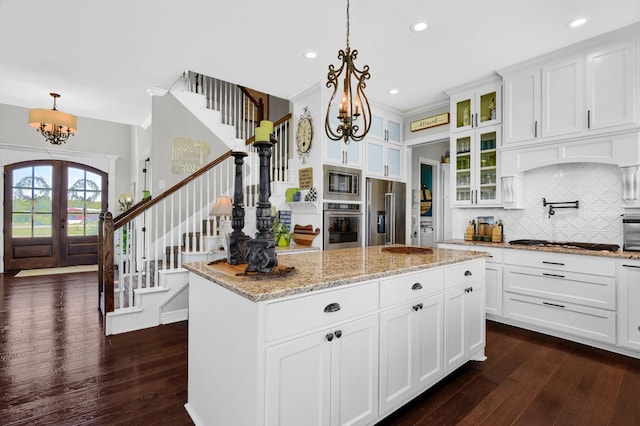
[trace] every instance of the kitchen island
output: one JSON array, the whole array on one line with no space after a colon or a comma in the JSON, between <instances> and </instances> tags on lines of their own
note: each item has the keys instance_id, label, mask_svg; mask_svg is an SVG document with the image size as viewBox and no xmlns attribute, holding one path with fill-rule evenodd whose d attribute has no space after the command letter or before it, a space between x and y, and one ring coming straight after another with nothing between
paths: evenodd
<instances>
[{"instance_id":1,"label":"kitchen island","mask_svg":"<svg viewBox=\"0 0 640 426\"><path fill-rule=\"evenodd\" d=\"M187 410L196 425L239 424L245 425L372 424L382 419L469 360L483 360L485 343L484 289L485 253L442 249L414 253L410 247L377 247L313 252L278 256L279 264L294 269L291 273L276 277L254 276L231 276L204 262L186 264L189 273L189 377Z\"/></svg>"}]
</instances>

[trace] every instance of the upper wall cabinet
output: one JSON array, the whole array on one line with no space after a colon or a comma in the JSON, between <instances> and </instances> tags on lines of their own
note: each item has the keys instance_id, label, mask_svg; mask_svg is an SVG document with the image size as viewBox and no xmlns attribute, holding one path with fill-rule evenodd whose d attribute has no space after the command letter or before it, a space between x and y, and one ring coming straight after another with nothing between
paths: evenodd
<instances>
[{"instance_id":1,"label":"upper wall cabinet","mask_svg":"<svg viewBox=\"0 0 640 426\"><path fill-rule=\"evenodd\" d=\"M364 142L355 142L351 141L349 144L345 144L342 140L336 141L326 138L324 154L325 162L359 168L362 166L361 153L361 147Z\"/></svg>"},{"instance_id":2,"label":"upper wall cabinet","mask_svg":"<svg viewBox=\"0 0 640 426\"><path fill-rule=\"evenodd\" d=\"M400 116L387 111L376 108L372 109L371 126L367 137L372 137L376 139L399 144L402 142L402 119Z\"/></svg>"},{"instance_id":3,"label":"upper wall cabinet","mask_svg":"<svg viewBox=\"0 0 640 426\"><path fill-rule=\"evenodd\" d=\"M451 93L450 99L451 127L452 132L471 130L472 129L491 125L500 124L502 117L502 108L501 85L497 83L469 90Z\"/></svg>"},{"instance_id":4,"label":"upper wall cabinet","mask_svg":"<svg viewBox=\"0 0 640 426\"><path fill-rule=\"evenodd\" d=\"M637 123L637 109L634 96L636 89L634 74L635 52L635 42L628 41L571 57L546 63L512 72L503 72L505 93L504 144L577 136L586 132Z\"/></svg>"}]
</instances>

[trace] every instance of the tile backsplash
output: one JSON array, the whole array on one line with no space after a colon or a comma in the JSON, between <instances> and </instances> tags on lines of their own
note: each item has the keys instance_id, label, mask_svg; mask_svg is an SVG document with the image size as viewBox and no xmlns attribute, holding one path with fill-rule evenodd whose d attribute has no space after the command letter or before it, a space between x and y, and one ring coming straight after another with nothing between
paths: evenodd
<instances>
[{"instance_id":1,"label":"tile backsplash","mask_svg":"<svg viewBox=\"0 0 640 426\"><path fill-rule=\"evenodd\" d=\"M525 208L521 210L488 209L454 209L455 215L453 230L453 238L461 238L469 221L479 216L491 215L497 220L502 218L504 225L504 241L522 238L622 244L622 230L621 215L623 211L621 175L618 166L598 163L567 163L538 168L527 172L523 175L524 180ZM549 206L543 207L543 197L549 202L579 201L579 209L556 209L555 215L548 217Z\"/></svg>"}]
</instances>

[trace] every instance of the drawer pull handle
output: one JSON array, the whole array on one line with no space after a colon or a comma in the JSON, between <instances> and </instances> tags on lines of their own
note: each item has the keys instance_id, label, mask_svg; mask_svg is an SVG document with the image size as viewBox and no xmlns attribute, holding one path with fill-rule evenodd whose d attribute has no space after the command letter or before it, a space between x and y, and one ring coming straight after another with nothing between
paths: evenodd
<instances>
[{"instance_id":1,"label":"drawer pull handle","mask_svg":"<svg viewBox=\"0 0 640 426\"><path fill-rule=\"evenodd\" d=\"M419 290L423 288L421 284L419 283L414 283L412 287L412 290Z\"/></svg>"},{"instance_id":2,"label":"drawer pull handle","mask_svg":"<svg viewBox=\"0 0 640 426\"><path fill-rule=\"evenodd\" d=\"M464 289L465 293L468 293L473 292L473 287L469 287L469 288Z\"/></svg>"},{"instance_id":3,"label":"drawer pull handle","mask_svg":"<svg viewBox=\"0 0 640 426\"><path fill-rule=\"evenodd\" d=\"M333 340L334 336L332 333L328 333L327 335L326 333L326 337L327 341L331 342Z\"/></svg>"},{"instance_id":4,"label":"drawer pull handle","mask_svg":"<svg viewBox=\"0 0 640 426\"><path fill-rule=\"evenodd\" d=\"M547 273L542 273L543 276L553 277L560 278L565 278L565 276L563 275Z\"/></svg>"},{"instance_id":5,"label":"drawer pull handle","mask_svg":"<svg viewBox=\"0 0 640 426\"><path fill-rule=\"evenodd\" d=\"M419 309L423 309L423 303L419 303L418 305Z\"/></svg>"},{"instance_id":6,"label":"drawer pull handle","mask_svg":"<svg viewBox=\"0 0 640 426\"><path fill-rule=\"evenodd\" d=\"M340 311L341 307L339 303L331 303L324 308L324 312L329 313Z\"/></svg>"},{"instance_id":7,"label":"drawer pull handle","mask_svg":"<svg viewBox=\"0 0 640 426\"><path fill-rule=\"evenodd\" d=\"M415 311L418 311L419 308L418 305L415 305L411 308Z\"/></svg>"},{"instance_id":8,"label":"drawer pull handle","mask_svg":"<svg viewBox=\"0 0 640 426\"><path fill-rule=\"evenodd\" d=\"M466 276L471 276L472 274L472 272L468 270L466 270L464 274Z\"/></svg>"},{"instance_id":9,"label":"drawer pull handle","mask_svg":"<svg viewBox=\"0 0 640 426\"><path fill-rule=\"evenodd\" d=\"M342 336L342 332L341 330L337 330L334 334L336 338L340 338Z\"/></svg>"},{"instance_id":10,"label":"drawer pull handle","mask_svg":"<svg viewBox=\"0 0 640 426\"><path fill-rule=\"evenodd\" d=\"M637 268L640 269L640 266L634 265L623 264L622 266L625 267L633 268Z\"/></svg>"},{"instance_id":11,"label":"drawer pull handle","mask_svg":"<svg viewBox=\"0 0 640 426\"><path fill-rule=\"evenodd\" d=\"M555 265L564 266L566 265L563 263L558 262L542 261L543 264Z\"/></svg>"},{"instance_id":12,"label":"drawer pull handle","mask_svg":"<svg viewBox=\"0 0 640 426\"><path fill-rule=\"evenodd\" d=\"M556 304L548 302L544 302L543 300L543 304L546 305L555 307L564 308L566 307L564 305Z\"/></svg>"}]
</instances>

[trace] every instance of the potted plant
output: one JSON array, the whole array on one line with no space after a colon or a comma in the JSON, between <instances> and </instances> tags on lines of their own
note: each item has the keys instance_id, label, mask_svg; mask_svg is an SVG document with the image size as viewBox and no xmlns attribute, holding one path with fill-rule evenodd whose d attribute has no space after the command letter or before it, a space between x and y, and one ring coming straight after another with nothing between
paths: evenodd
<instances>
[{"instance_id":1,"label":"potted plant","mask_svg":"<svg viewBox=\"0 0 640 426\"><path fill-rule=\"evenodd\" d=\"M292 233L286 223L280 221L278 216L276 216L273 221L273 224L271 230L274 240L278 246L283 247L289 246Z\"/></svg>"}]
</instances>

